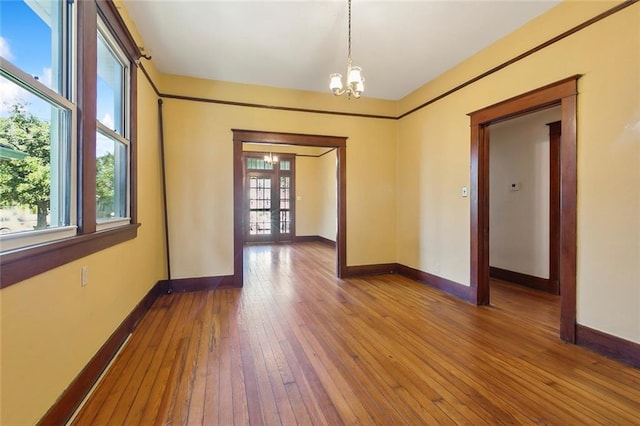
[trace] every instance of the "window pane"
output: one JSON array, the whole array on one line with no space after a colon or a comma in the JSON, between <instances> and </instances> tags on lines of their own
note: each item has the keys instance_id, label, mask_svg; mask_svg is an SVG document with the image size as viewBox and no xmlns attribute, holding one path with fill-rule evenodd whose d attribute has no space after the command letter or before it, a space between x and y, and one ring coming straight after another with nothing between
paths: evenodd
<instances>
[{"instance_id":1,"label":"window pane","mask_svg":"<svg viewBox=\"0 0 640 426\"><path fill-rule=\"evenodd\" d=\"M71 177L70 120L70 111L50 103L29 92L6 78L0 76L0 86L4 92L12 93L11 104L3 103L0 107L0 233L11 233L70 225L70 181Z\"/></svg>"},{"instance_id":2,"label":"window pane","mask_svg":"<svg viewBox=\"0 0 640 426\"><path fill-rule=\"evenodd\" d=\"M125 67L119 60L105 40L101 33L98 34L97 49L98 60L97 71L97 119L107 127L124 136L123 117Z\"/></svg>"},{"instance_id":3,"label":"window pane","mask_svg":"<svg viewBox=\"0 0 640 426\"><path fill-rule=\"evenodd\" d=\"M98 132L96 138L96 208L97 220L100 221L127 217L127 146L120 142Z\"/></svg>"},{"instance_id":4,"label":"window pane","mask_svg":"<svg viewBox=\"0 0 640 426\"><path fill-rule=\"evenodd\" d=\"M247 168L249 169L266 170L272 170L273 168L273 164L267 162L262 158L247 158Z\"/></svg>"},{"instance_id":5,"label":"window pane","mask_svg":"<svg viewBox=\"0 0 640 426\"><path fill-rule=\"evenodd\" d=\"M0 55L18 67L58 93L62 94L63 68L63 46L64 40L62 28L63 2L57 1L29 0L27 1L2 1L0 17Z\"/></svg>"}]
</instances>

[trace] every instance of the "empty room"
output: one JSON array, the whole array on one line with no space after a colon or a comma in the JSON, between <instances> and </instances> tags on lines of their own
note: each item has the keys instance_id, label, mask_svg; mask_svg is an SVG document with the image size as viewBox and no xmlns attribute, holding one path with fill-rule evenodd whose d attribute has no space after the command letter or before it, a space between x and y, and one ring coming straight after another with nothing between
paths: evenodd
<instances>
[{"instance_id":1,"label":"empty room","mask_svg":"<svg viewBox=\"0 0 640 426\"><path fill-rule=\"evenodd\" d=\"M215 425L468 424L637 424L640 416L640 10L639 1L497 0L382 1L2 0L0 10L0 425L121 425L172 424Z\"/></svg>"}]
</instances>

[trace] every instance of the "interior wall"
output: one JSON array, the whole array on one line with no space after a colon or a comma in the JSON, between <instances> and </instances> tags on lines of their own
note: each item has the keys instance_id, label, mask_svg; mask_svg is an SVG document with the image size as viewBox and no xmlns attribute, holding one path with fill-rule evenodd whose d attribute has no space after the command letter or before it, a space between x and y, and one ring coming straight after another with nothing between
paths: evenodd
<instances>
[{"instance_id":1,"label":"interior wall","mask_svg":"<svg viewBox=\"0 0 640 426\"><path fill-rule=\"evenodd\" d=\"M318 177L320 201L318 206L319 216L319 227L318 235L330 241L337 241L337 151L335 150L318 158Z\"/></svg>"},{"instance_id":2,"label":"interior wall","mask_svg":"<svg viewBox=\"0 0 640 426\"><path fill-rule=\"evenodd\" d=\"M529 114L490 126L490 190L490 266L543 278L549 278L549 261L550 149L549 128L546 124L559 120L561 116L560 109L556 108Z\"/></svg>"},{"instance_id":3,"label":"interior wall","mask_svg":"<svg viewBox=\"0 0 640 426\"><path fill-rule=\"evenodd\" d=\"M296 236L315 236L319 235L320 202L320 198L318 174L318 167L319 163L317 157L296 157L296 180L295 184L296 198L295 204L296 214Z\"/></svg>"},{"instance_id":4,"label":"interior wall","mask_svg":"<svg viewBox=\"0 0 640 426\"><path fill-rule=\"evenodd\" d=\"M138 76L138 219L141 224L137 238L88 256L6 288L0 291L0 319L2 340L1 411L0 424L8 425L36 424L125 318L156 283L166 277L165 251L162 214L161 179L157 107L157 98L140 70ZM80 286L81 267L88 266L88 284L84 287Z\"/></svg>"},{"instance_id":5,"label":"interior wall","mask_svg":"<svg viewBox=\"0 0 640 426\"><path fill-rule=\"evenodd\" d=\"M167 144L167 157L172 159L167 168L169 214L171 218L169 231L172 248L171 267L174 278L183 278L233 275L233 146L231 129L248 129L279 132L341 136L348 136L346 153L347 233L347 265L387 263L395 261L396 194L395 189L396 121L383 119L245 107L184 100L165 99L165 133ZM218 89L226 87L226 83L164 75L162 79L162 92L177 94L197 92L215 97ZM320 100L316 105L319 110L350 101L327 94L315 96ZM252 86L233 85L241 98L245 92L251 92ZM263 104L277 103L281 99L265 97L253 100ZM288 96L290 91L274 89L267 92Z\"/></svg>"},{"instance_id":6,"label":"interior wall","mask_svg":"<svg viewBox=\"0 0 640 426\"><path fill-rule=\"evenodd\" d=\"M470 278L469 198L460 197L460 189L470 183L470 137L468 113L576 74L582 75L578 82L577 151L578 190L577 223L577 323L635 342L640 342L640 192L640 80L640 4L635 4L449 95L400 120L398 151L398 236L398 262L469 286ZM563 2L555 8L421 88L400 102L401 108L405 111L442 93L614 6L617 2Z\"/></svg>"}]
</instances>

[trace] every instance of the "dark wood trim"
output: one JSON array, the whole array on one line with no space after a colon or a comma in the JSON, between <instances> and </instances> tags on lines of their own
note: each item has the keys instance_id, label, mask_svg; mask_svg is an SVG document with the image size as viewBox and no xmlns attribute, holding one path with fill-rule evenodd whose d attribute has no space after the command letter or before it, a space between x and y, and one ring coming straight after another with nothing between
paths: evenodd
<instances>
[{"instance_id":1,"label":"dark wood trim","mask_svg":"<svg viewBox=\"0 0 640 426\"><path fill-rule=\"evenodd\" d=\"M130 224L124 226L59 240L53 242L16 250L0 254L0 288L4 288L68 263L120 243L136 238L139 224Z\"/></svg>"},{"instance_id":2,"label":"dark wood trim","mask_svg":"<svg viewBox=\"0 0 640 426\"><path fill-rule=\"evenodd\" d=\"M550 160L549 209L549 280L553 294L560 294L559 278L560 240L560 157L561 129L561 120L556 122L547 124L549 126Z\"/></svg>"},{"instance_id":3,"label":"dark wood trim","mask_svg":"<svg viewBox=\"0 0 640 426\"><path fill-rule=\"evenodd\" d=\"M475 111L468 113L472 120L472 124L484 124L489 123L493 124L525 115L531 112L537 111L560 104L559 100L577 93L577 89L575 83L582 75L573 75L563 79L532 90Z\"/></svg>"},{"instance_id":4,"label":"dark wood trim","mask_svg":"<svg viewBox=\"0 0 640 426\"><path fill-rule=\"evenodd\" d=\"M301 146L330 147L346 147L346 143L347 137L339 136L329 136L293 133L275 132L235 129L231 129L234 136L234 140L237 139L247 143L270 144L279 144Z\"/></svg>"},{"instance_id":5,"label":"dark wood trim","mask_svg":"<svg viewBox=\"0 0 640 426\"><path fill-rule=\"evenodd\" d=\"M233 160L234 214L234 280L236 287L243 287L243 281L244 259L243 252L243 243L244 239L243 226L244 214L243 216L244 184L244 172L242 140L236 140L234 132L233 149Z\"/></svg>"},{"instance_id":6,"label":"dark wood trim","mask_svg":"<svg viewBox=\"0 0 640 426\"><path fill-rule=\"evenodd\" d=\"M398 118L394 116L344 112L336 111L311 109L303 108L279 106L262 104L251 103L214 99L162 93L159 95L164 98L188 101L210 103L231 106L256 108L285 111L332 115L364 118L383 119L394 120Z\"/></svg>"},{"instance_id":7,"label":"dark wood trim","mask_svg":"<svg viewBox=\"0 0 640 426\"><path fill-rule=\"evenodd\" d=\"M519 61L574 34L597 22L610 16L630 6L640 0L625 0L625 1L586 21L528 50L521 54L502 63L479 75L474 77L439 95L398 116L399 120L456 92Z\"/></svg>"},{"instance_id":8,"label":"dark wood trim","mask_svg":"<svg viewBox=\"0 0 640 426\"><path fill-rule=\"evenodd\" d=\"M294 241L295 243L314 242L318 242L331 246L335 248L336 246L336 242L327 238L317 235L313 235L309 236L295 236Z\"/></svg>"},{"instance_id":9,"label":"dark wood trim","mask_svg":"<svg viewBox=\"0 0 640 426\"><path fill-rule=\"evenodd\" d=\"M138 68L142 71L146 78L156 95L156 96L161 97L161 95L158 88L145 68L142 63L138 63Z\"/></svg>"},{"instance_id":10,"label":"dark wood trim","mask_svg":"<svg viewBox=\"0 0 640 426\"><path fill-rule=\"evenodd\" d=\"M132 64L137 62L142 55L139 47L129 31L116 6L112 0L96 0L97 9L112 33L116 36Z\"/></svg>"},{"instance_id":11,"label":"dark wood trim","mask_svg":"<svg viewBox=\"0 0 640 426\"><path fill-rule=\"evenodd\" d=\"M550 279L538 277L531 275L508 270L491 266L490 269L490 277L516 284L553 294L557 294L557 287L552 283Z\"/></svg>"},{"instance_id":12,"label":"dark wood trim","mask_svg":"<svg viewBox=\"0 0 640 426\"><path fill-rule=\"evenodd\" d=\"M171 272L171 252L169 227L168 201L166 183L166 159L165 152L164 131L163 108L162 110L163 100L158 98L158 123L159 139L160 161L161 182L162 196L162 213L164 234L165 252L165 257L167 272L167 278L169 282L168 288L170 293L172 291L171 284L172 275Z\"/></svg>"},{"instance_id":13,"label":"dark wood trim","mask_svg":"<svg viewBox=\"0 0 640 426\"><path fill-rule=\"evenodd\" d=\"M576 344L583 347L587 348L607 357L626 363L636 368L640 368L640 344L627 340L578 324L576 327Z\"/></svg>"},{"instance_id":14,"label":"dark wood trim","mask_svg":"<svg viewBox=\"0 0 640 426\"><path fill-rule=\"evenodd\" d=\"M174 279L163 281L171 288L173 292L186 292L209 291L219 288L234 288L238 286L235 283L234 276L230 275L226 276L217 276L192 278Z\"/></svg>"},{"instance_id":15,"label":"dark wood trim","mask_svg":"<svg viewBox=\"0 0 640 426\"><path fill-rule=\"evenodd\" d=\"M396 269L397 273L440 290L459 298L468 302L474 303L473 294L470 287L445 278L430 274L411 267L400 264L398 264Z\"/></svg>"},{"instance_id":16,"label":"dark wood trim","mask_svg":"<svg viewBox=\"0 0 640 426\"><path fill-rule=\"evenodd\" d=\"M368 265L346 266L346 275L342 278L350 278L364 276L390 274L396 273L398 265L395 263L389 263L385 264L372 264Z\"/></svg>"},{"instance_id":17,"label":"dark wood trim","mask_svg":"<svg viewBox=\"0 0 640 426\"><path fill-rule=\"evenodd\" d=\"M470 207L471 215L471 260L471 290L477 305L489 304L489 125L513 117L554 105L561 105L562 134L560 140L560 167L561 171L560 192L561 205L560 214L560 261L561 313L560 334L562 339L569 342L575 342L576 306L576 208L577 181L576 158L576 101L578 76L574 76L469 114L471 118L471 203Z\"/></svg>"},{"instance_id":18,"label":"dark wood trim","mask_svg":"<svg viewBox=\"0 0 640 426\"><path fill-rule=\"evenodd\" d=\"M577 87L575 93L562 99L562 131L560 147L560 219L559 224L561 237L560 242L559 277L560 282L561 304L560 335L563 340L573 343L575 342L575 334L577 303L576 285L577 273L577 114Z\"/></svg>"},{"instance_id":19,"label":"dark wood trim","mask_svg":"<svg viewBox=\"0 0 640 426\"><path fill-rule=\"evenodd\" d=\"M97 107L96 103L97 83L97 48L96 44L97 24L97 7L95 1L78 1L77 6L77 14L78 72L77 127L78 143L78 188L79 192L78 225L79 234L89 234L96 231L96 122Z\"/></svg>"},{"instance_id":20,"label":"dark wood trim","mask_svg":"<svg viewBox=\"0 0 640 426\"><path fill-rule=\"evenodd\" d=\"M337 193L338 203L337 258L337 277L343 277L346 272L346 234L347 230L346 219L346 143L347 137L257 131L251 130L231 129L233 134L234 200L234 274L235 286L242 287L244 262L243 255L243 201L244 197L243 184L243 143L260 143L328 147L337 148L338 152L337 159Z\"/></svg>"},{"instance_id":21,"label":"dark wood trim","mask_svg":"<svg viewBox=\"0 0 640 426\"><path fill-rule=\"evenodd\" d=\"M166 293L165 282L157 282L122 322L73 381L39 421L38 425L62 425L67 423L118 351L127 338L136 328L140 320L150 308L158 297Z\"/></svg>"},{"instance_id":22,"label":"dark wood trim","mask_svg":"<svg viewBox=\"0 0 640 426\"><path fill-rule=\"evenodd\" d=\"M346 137L343 141L344 145L338 147L337 160L337 184L338 188L337 193L337 211L338 209L336 242L337 256L337 276L341 278L346 275L347 263L347 235L346 184L347 180L346 169L347 160L346 159Z\"/></svg>"}]
</instances>

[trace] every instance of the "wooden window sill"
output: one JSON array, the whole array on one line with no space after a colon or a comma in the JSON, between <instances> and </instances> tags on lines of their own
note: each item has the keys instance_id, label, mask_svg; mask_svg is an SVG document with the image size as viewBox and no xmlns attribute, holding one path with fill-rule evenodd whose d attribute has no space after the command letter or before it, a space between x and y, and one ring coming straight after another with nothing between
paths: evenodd
<instances>
[{"instance_id":1,"label":"wooden window sill","mask_svg":"<svg viewBox=\"0 0 640 426\"><path fill-rule=\"evenodd\" d=\"M138 228L141 224L135 223L119 227L77 236L39 245L11 251L0 255L0 288L4 288L12 285L70 262L126 241L136 238Z\"/></svg>"}]
</instances>

